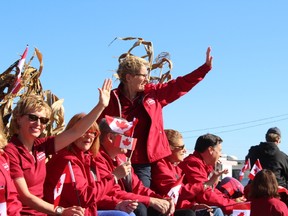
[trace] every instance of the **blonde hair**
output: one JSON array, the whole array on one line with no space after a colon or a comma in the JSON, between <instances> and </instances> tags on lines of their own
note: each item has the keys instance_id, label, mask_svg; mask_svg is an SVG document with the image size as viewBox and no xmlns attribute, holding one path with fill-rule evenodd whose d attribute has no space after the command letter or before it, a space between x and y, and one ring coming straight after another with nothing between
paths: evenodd
<instances>
[{"instance_id":1,"label":"blonde hair","mask_svg":"<svg viewBox=\"0 0 288 216\"><path fill-rule=\"evenodd\" d=\"M2 115L0 115L0 149L3 149L7 144L7 138L4 132L4 126L3 122Z\"/></svg>"},{"instance_id":2,"label":"blonde hair","mask_svg":"<svg viewBox=\"0 0 288 216\"><path fill-rule=\"evenodd\" d=\"M131 55L128 55L124 58L122 58L118 61L120 62L117 71L118 76L120 80L120 81L125 83L126 81L126 74L130 74L134 75L138 73L143 66L148 68L149 66L149 62L144 59L143 58Z\"/></svg>"},{"instance_id":3,"label":"blonde hair","mask_svg":"<svg viewBox=\"0 0 288 216\"><path fill-rule=\"evenodd\" d=\"M87 114L84 113L81 113L74 115L70 120L67 125L65 130L67 130L73 127L76 123L77 122L81 119ZM97 136L93 141L93 142L89 150L93 155L95 157L99 150L100 145L99 136ZM98 131L100 133L99 127L96 121L91 125L90 129L94 131ZM72 146L68 146L68 149L72 148L70 147Z\"/></svg>"},{"instance_id":4,"label":"blonde hair","mask_svg":"<svg viewBox=\"0 0 288 216\"><path fill-rule=\"evenodd\" d=\"M13 136L14 134L18 134L20 128L17 122L17 119L21 117L34 111L39 111L44 110L47 118L51 119L52 110L50 106L45 102L42 96L38 95L29 95L27 96L23 96L18 102L12 113L12 117L9 129L9 136Z\"/></svg>"},{"instance_id":5,"label":"blonde hair","mask_svg":"<svg viewBox=\"0 0 288 216\"><path fill-rule=\"evenodd\" d=\"M183 138L182 134L178 131L171 129L165 129L164 131L168 140L169 144L173 146L173 145L177 144L178 140Z\"/></svg>"}]
</instances>

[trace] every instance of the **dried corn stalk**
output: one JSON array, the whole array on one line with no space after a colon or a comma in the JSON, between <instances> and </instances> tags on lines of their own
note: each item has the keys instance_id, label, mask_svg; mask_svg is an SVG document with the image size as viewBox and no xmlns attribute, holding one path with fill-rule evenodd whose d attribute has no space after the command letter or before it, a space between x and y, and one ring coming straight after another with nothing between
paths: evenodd
<instances>
[{"instance_id":1,"label":"dried corn stalk","mask_svg":"<svg viewBox=\"0 0 288 216\"><path fill-rule=\"evenodd\" d=\"M65 126L64 121L64 116L63 99L59 100L58 97L53 94L48 90L44 92L41 83L40 78L43 68L43 57L41 53L36 47L33 55L28 62L24 64L23 71L21 75L21 87L17 94L12 94L12 89L17 75L16 70L17 65L19 60L15 62L7 69L0 75L0 113L3 118L3 122L6 129L9 127L9 123L13 108L13 106L21 97L26 96L32 94L41 95L46 102L51 106L52 110L52 119L50 125L47 125L46 129L41 136L46 135L55 135L59 133L63 130ZM39 68L37 69L31 66L31 63L35 56L36 56L40 64Z\"/></svg>"},{"instance_id":2,"label":"dried corn stalk","mask_svg":"<svg viewBox=\"0 0 288 216\"><path fill-rule=\"evenodd\" d=\"M155 59L153 64L153 59L154 55L153 46L152 42L146 41L142 38L134 37L127 37L123 38L117 37L108 45L111 45L116 39L125 40L137 40L127 52L120 55L118 59L119 62L124 58L129 55L133 55L132 50L136 47L143 45L145 49L146 54L140 57L146 59L149 63L150 67L148 71L149 76L148 77L150 81L150 82L161 83L167 82L172 79L171 72L173 66L169 53L165 52L160 53ZM159 76L152 76L151 74L152 70L154 73L158 68L160 71L158 75ZM167 72L163 73L162 72L163 68L168 64L168 68L169 68ZM117 72L115 75L114 73L114 77L118 78Z\"/></svg>"}]
</instances>

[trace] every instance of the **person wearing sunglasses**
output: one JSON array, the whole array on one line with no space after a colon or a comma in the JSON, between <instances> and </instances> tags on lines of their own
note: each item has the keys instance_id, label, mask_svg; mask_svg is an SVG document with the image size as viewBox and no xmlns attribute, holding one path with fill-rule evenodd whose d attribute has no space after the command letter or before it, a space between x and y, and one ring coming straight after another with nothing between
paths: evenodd
<instances>
[{"instance_id":1,"label":"person wearing sunglasses","mask_svg":"<svg viewBox=\"0 0 288 216\"><path fill-rule=\"evenodd\" d=\"M70 162L75 178L75 185L73 182L65 183L61 193L60 205L64 207L80 205L81 207L85 208L85 215L88 216L92 215L107 216L111 215L120 216L136 215L132 213L129 214L123 211L118 210L102 211L97 210L97 202L108 192L112 190L116 177L117 181L128 174L128 172L120 172L108 173L106 176L100 177L98 169L95 159L99 150L99 136L100 134L98 125L95 121L88 130L80 137L73 142L68 146L57 153L48 161L46 166L47 172L44 188L44 199L52 203L54 199L54 189L57 185L60 177L63 173L64 169L70 160ZM73 116L67 125L66 130L71 128L85 116L84 112Z\"/></svg>"},{"instance_id":2,"label":"person wearing sunglasses","mask_svg":"<svg viewBox=\"0 0 288 216\"><path fill-rule=\"evenodd\" d=\"M51 117L52 111L51 107L44 101L42 96L36 95L31 95L23 96L18 102L13 111L9 129L9 134L11 137L4 151L9 155L11 176L18 191L20 200L23 205L21 213L27 215L44 215L48 214L53 215L73 215L84 215L84 209L78 206L73 206L66 208L58 206L54 209L54 205L43 200L43 186L46 174L46 166L45 164L47 155L52 155L70 144L86 132L104 109L108 105L110 97L110 91L112 87L112 80L106 79L103 84L102 88L99 88L99 101L95 107L84 117L71 128L51 137L41 137Z\"/></svg>"},{"instance_id":3,"label":"person wearing sunglasses","mask_svg":"<svg viewBox=\"0 0 288 216\"><path fill-rule=\"evenodd\" d=\"M177 211L179 211L178 215L182 215L184 210L192 209L195 211L195 215L198 216L207 215L222 216L224 215L221 209L216 207L211 207L208 205L201 202L203 200L199 200L196 198L202 195L208 186L214 182L208 182L204 185L203 183L190 184L186 184L185 179L181 183L181 178L185 177L183 172L178 166L179 163L183 161L185 157L187 152L185 146L182 135L179 131L171 129L165 129L165 134L167 137L172 154L152 164L152 175L151 188L158 193L164 196L168 194L178 181L181 186L179 193L178 200L175 200L175 208L176 210L174 215L177 216Z\"/></svg>"},{"instance_id":4,"label":"person wearing sunglasses","mask_svg":"<svg viewBox=\"0 0 288 216\"><path fill-rule=\"evenodd\" d=\"M116 116L126 119L130 122L136 117L139 121L134 132L134 137L137 138L137 144L132 156L131 162L136 174L146 187L150 187L151 175L151 163L163 158L171 154L168 142L164 133L162 109L166 106L187 93L202 80L212 68L212 63L211 48L208 46L206 53L206 60L204 64L195 70L185 75L164 83L154 83L149 81L149 72L151 65L143 58L129 54L120 56L117 72L120 82L119 86L111 91L111 100L97 121L99 122L105 115Z\"/></svg>"}]
</instances>

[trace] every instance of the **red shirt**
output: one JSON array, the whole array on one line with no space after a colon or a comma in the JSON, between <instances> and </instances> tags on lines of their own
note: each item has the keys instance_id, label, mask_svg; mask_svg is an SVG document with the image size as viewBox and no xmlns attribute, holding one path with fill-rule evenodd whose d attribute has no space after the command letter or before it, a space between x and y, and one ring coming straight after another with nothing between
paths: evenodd
<instances>
[{"instance_id":1,"label":"red shirt","mask_svg":"<svg viewBox=\"0 0 288 216\"><path fill-rule=\"evenodd\" d=\"M7 215L20 216L20 212L22 208L22 204L21 203L18 199L18 194L14 184L12 180L11 179L9 165L9 159L6 153L4 153L0 155L0 200L1 206L6 203Z\"/></svg>"},{"instance_id":2,"label":"red shirt","mask_svg":"<svg viewBox=\"0 0 288 216\"><path fill-rule=\"evenodd\" d=\"M98 170L96 163L91 153L85 153L78 148L72 144L73 145L60 151L55 155L53 155L51 159L47 162L47 174L44 186L44 190L45 198L48 202L53 203L54 197L54 189L58 182L60 177L62 173L69 160L71 162L72 168L75 178L75 188L72 182L64 183L59 205L65 207L76 205L78 206L79 202L77 196L78 195L80 201L80 205L85 209L85 215L97 215L97 207L96 202L100 200L108 191L112 190L114 183L114 176L110 173L100 178ZM76 187L77 193L75 190ZM71 149L67 149L71 147Z\"/></svg>"},{"instance_id":3,"label":"red shirt","mask_svg":"<svg viewBox=\"0 0 288 216\"><path fill-rule=\"evenodd\" d=\"M109 192L107 194L101 201L97 203L100 210L101 209L114 209L117 203L117 202L111 202L118 199L118 201L130 199L128 200L137 200L141 202L147 206L149 206L150 197L162 198L158 195L155 192L148 188L146 188L133 171L132 168L132 173L129 180L125 183L123 179L118 180L118 184L115 183L112 190ZM96 158L96 162L99 169L100 177L104 176L112 172L115 168L117 166L123 162L126 161L126 157L122 155L121 159L113 161L107 153L101 148L99 153ZM130 192L125 191L128 188L130 188Z\"/></svg>"},{"instance_id":4,"label":"red shirt","mask_svg":"<svg viewBox=\"0 0 288 216\"><path fill-rule=\"evenodd\" d=\"M285 203L281 201L277 198L260 198L258 199L253 199L251 202L251 209L250 216L287 216L288 214L288 209Z\"/></svg>"},{"instance_id":5,"label":"red shirt","mask_svg":"<svg viewBox=\"0 0 288 216\"><path fill-rule=\"evenodd\" d=\"M162 111L163 107L176 100L187 93L196 85L200 82L211 69L208 65L204 64L203 65L185 76L180 76L164 84L146 84L144 92L140 92L135 100L129 102L121 94L123 86L122 82L117 89L114 89L111 93L109 104L104 110L98 120L99 121L106 115L122 117L126 118L128 121L132 121L134 117L140 118L136 126L133 137L137 138L137 143L131 160L133 164L146 164L157 161L171 154L171 152L167 138L164 132L163 116ZM132 106L133 110L128 106Z\"/></svg>"},{"instance_id":6,"label":"red shirt","mask_svg":"<svg viewBox=\"0 0 288 216\"><path fill-rule=\"evenodd\" d=\"M41 138L37 138L34 143L33 150L33 157L16 136L13 136L8 144L5 149L5 151L8 155L10 159L10 169L12 180L20 177L24 177L28 187L30 193L40 198L43 198L43 185L45 180L46 172L46 167L45 163L46 159L46 155L50 155L55 153L54 146L54 137ZM22 208L21 214L39 215L47 215L30 208L29 206L23 205L23 210Z\"/></svg>"}]
</instances>

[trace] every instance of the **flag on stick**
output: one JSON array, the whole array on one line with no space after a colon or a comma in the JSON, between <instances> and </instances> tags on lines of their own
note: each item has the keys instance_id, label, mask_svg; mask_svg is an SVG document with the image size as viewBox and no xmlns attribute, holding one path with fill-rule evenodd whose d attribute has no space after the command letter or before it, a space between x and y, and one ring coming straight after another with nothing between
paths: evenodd
<instances>
[{"instance_id":1,"label":"flag on stick","mask_svg":"<svg viewBox=\"0 0 288 216\"><path fill-rule=\"evenodd\" d=\"M245 163L239 174L239 181L241 182L244 176L245 171L250 170L251 169L250 158L248 158L245 162Z\"/></svg>"},{"instance_id":2,"label":"flag on stick","mask_svg":"<svg viewBox=\"0 0 288 216\"><path fill-rule=\"evenodd\" d=\"M133 151L135 148L137 140L137 138L128 137L124 135L118 134L117 134L114 141L114 145L120 148L131 150Z\"/></svg>"},{"instance_id":3,"label":"flag on stick","mask_svg":"<svg viewBox=\"0 0 288 216\"><path fill-rule=\"evenodd\" d=\"M118 133L123 134L126 136L132 137L137 123L138 123L138 119L134 118L132 122L128 122L127 120L123 119L119 119L106 115L105 114L105 118L109 126L114 132Z\"/></svg>"},{"instance_id":4,"label":"flag on stick","mask_svg":"<svg viewBox=\"0 0 288 216\"><path fill-rule=\"evenodd\" d=\"M174 184L167 194L170 198L172 198L173 201L176 206L179 197L179 193L181 188L184 177L184 175L182 175L181 178L178 179Z\"/></svg>"},{"instance_id":5,"label":"flag on stick","mask_svg":"<svg viewBox=\"0 0 288 216\"><path fill-rule=\"evenodd\" d=\"M11 92L13 94L17 94L21 87L21 72L23 68L25 61L28 51L28 44L23 54L20 59L16 68L17 76L14 83L13 88Z\"/></svg>"},{"instance_id":6,"label":"flag on stick","mask_svg":"<svg viewBox=\"0 0 288 216\"><path fill-rule=\"evenodd\" d=\"M248 178L249 176L249 179L253 180L255 176L258 172L262 170L262 167L260 162L259 159L257 159L252 168L250 172Z\"/></svg>"}]
</instances>

